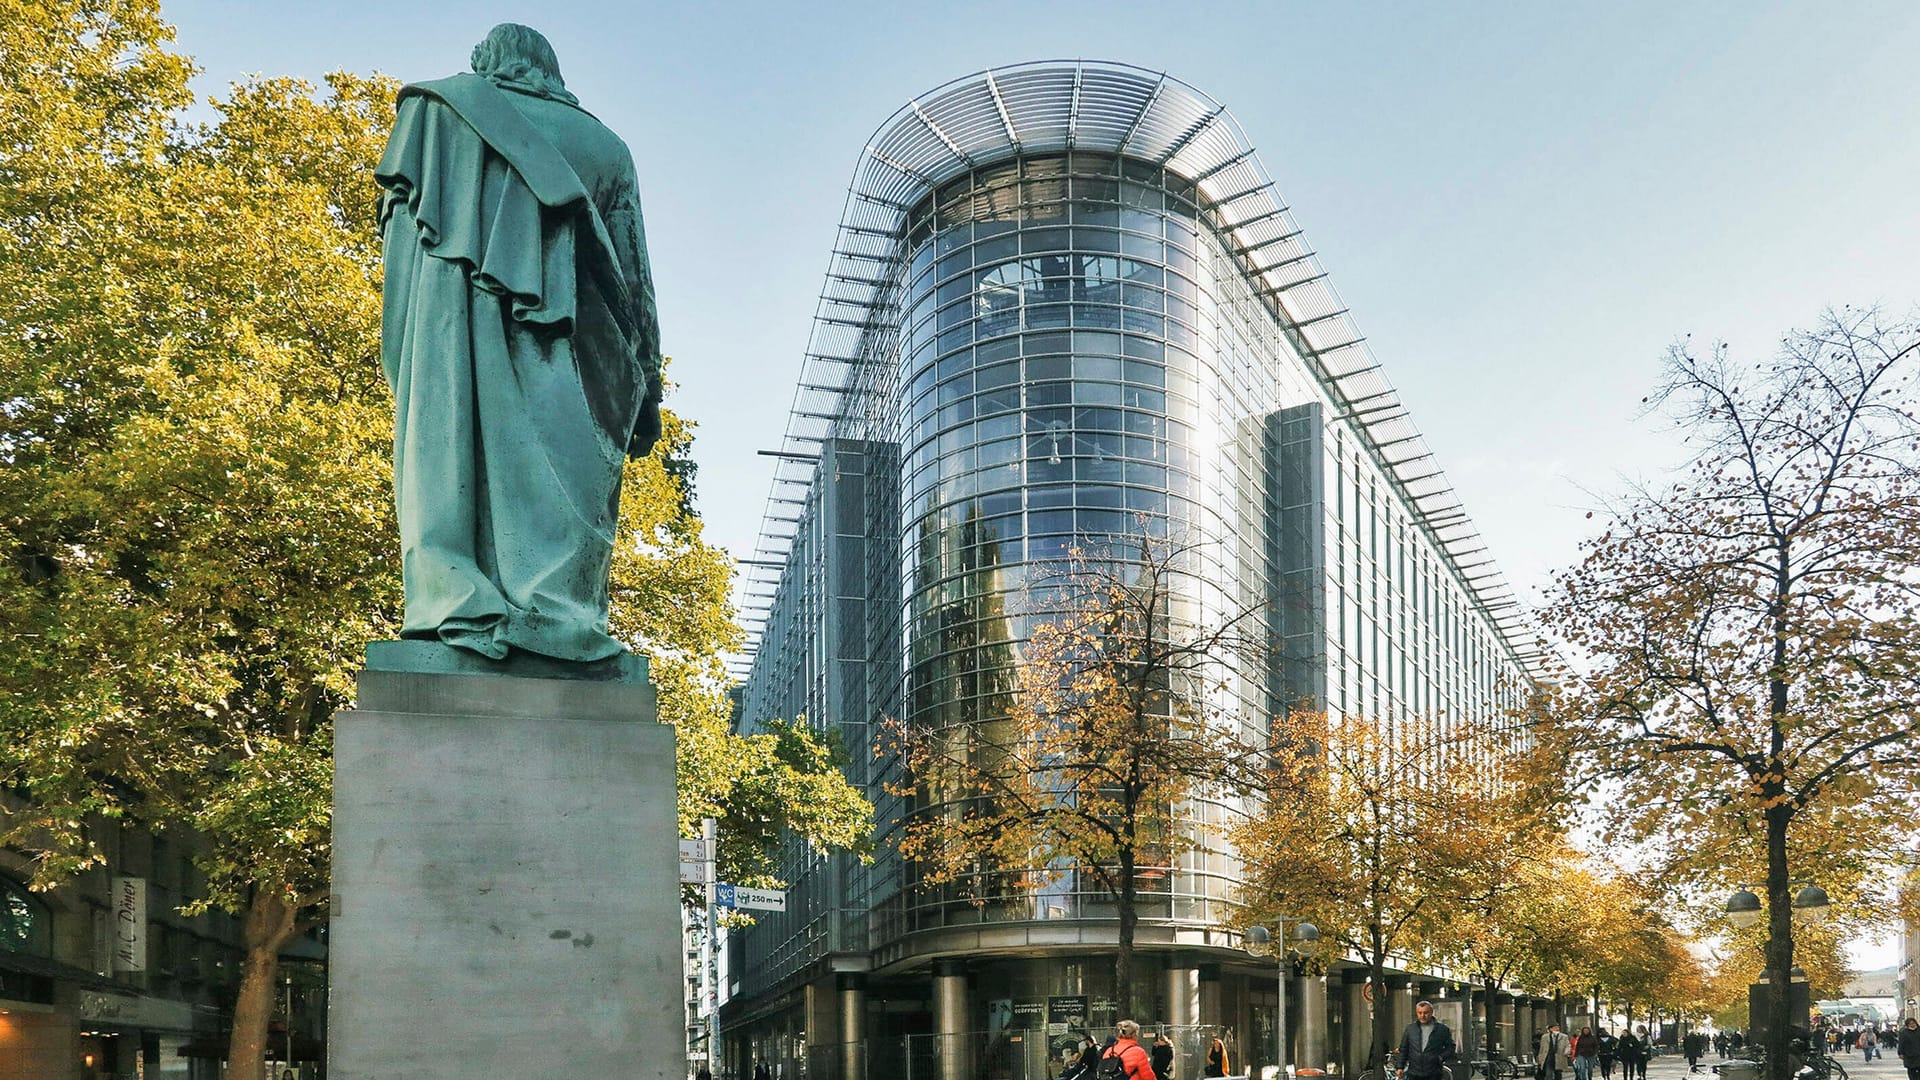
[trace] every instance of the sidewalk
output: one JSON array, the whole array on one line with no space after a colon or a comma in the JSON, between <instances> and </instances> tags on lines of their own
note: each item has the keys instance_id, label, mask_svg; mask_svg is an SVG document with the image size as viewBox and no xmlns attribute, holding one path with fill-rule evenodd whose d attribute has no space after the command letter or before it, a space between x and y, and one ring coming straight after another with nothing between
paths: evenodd
<instances>
[{"instance_id":1,"label":"sidewalk","mask_svg":"<svg viewBox=\"0 0 1920 1080\"><path fill-rule=\"evenodd\" d=\"M1905 1071L1899 1059L1890 1054L1863 1064L1859 1051L1834 1055L1851 1080L1905 1080ZM1655 1057L1648 1066L1648 1080L1683 1080L1689 1075L1685 1058L1677 1053ZM1700 1060L1700 1072L1693 1075L1699 1080L1716 1080L1711 1067L1725 1060L1714 1054L1710 1054ZM1621 1080L1620 1070L1616 1067L1613 1080ZM1596 1069L1595 1080L1600 1080Z\"/></svg>"}]
</instances>

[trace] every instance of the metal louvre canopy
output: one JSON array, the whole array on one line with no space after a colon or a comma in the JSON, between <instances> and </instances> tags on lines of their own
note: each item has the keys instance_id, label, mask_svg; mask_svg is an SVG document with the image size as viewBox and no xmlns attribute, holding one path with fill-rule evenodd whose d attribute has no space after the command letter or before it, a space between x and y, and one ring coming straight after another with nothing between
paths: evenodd
<instances>
[{"instance_id":1,"label":"metal louvre canopy","mask_svg":"<svg viewBox=\"0 0 1920 1080\"><path fill-rule=\"evenodd\" d=\"M1164 73L1113 62L1056 60L986 70L939 86L901 107L876 130L855 170L783 443L778 451L762 451L777 461L768 508L752 559L741 560L746 584L742 615L749 642L733 669L743 675L759 646L797 527L791 507L808 496L820 444L852 417L865 413L880 421L879 367L896 362L899 241L908 211L932 190L973 168L1028 154L1078 149L1117 154L1159 165L1196 183L1199 203L1241 261L1256 291L1328 394L1337 417L1352 423L1379 467L1400 491L1418 526L1447 558L1456 579L1524 667L1537 675L1541 661L1521 605L1502 575L1472 561L1485 547L1235 118L1210 96Z\"/></svg>"}]
</instances>

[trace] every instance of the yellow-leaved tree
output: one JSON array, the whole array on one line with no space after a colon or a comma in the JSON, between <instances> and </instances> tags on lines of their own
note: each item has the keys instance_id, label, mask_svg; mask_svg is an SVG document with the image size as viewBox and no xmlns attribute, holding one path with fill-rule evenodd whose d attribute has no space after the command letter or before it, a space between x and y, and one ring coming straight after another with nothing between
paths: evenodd
<instances>
[{"instance_id":1,"label":"yellow-leaved tree","mask_svg":"<svg viewBox=\"0 0 1920 1080\"><path fill-rule=\"evenodd\" d=\"M1611 833L1643 841L1663 882L1719 904L1738 883L1753 883L1765 897L1768 920L1765 972L1772 992L1763 1024L1772 1080L1788 1076L1788 979L1795 957L1792 899L1806 879L1863 896L1882 853L1910 844L1920 797L1920 333L1920 324L1888 320L1875 311L1831 312L1816 329L1788 335L1768 363L1737 363L1723 346L1702 354L1682 343L1669 352L1667 381L1651 400L1672 410L1694 453L1683 472L1663 488L1638 490L1621 500L1580 564L1563 573L1545 618L1573 654L1550 712L1582 781L1605 793ZM1869 919L1883 911L1855 904L1845 915Z\"/></svg>"},{"instance_id":2,"label":"yellow-leaved tree","mask_svg":"<svg viewBox=\"0 0 1920 1080\"><path fill-rule=\"evenodd\" d=\"M400 593L389 462L393 407L379 367L380 254L373 175L393 113L394 80L335 73L323 92L299 80L259 79L234 87L202 124L185 120L192 63L175 51L155 0L0 1L0 622L0 843L34 854L34 887L47 888L101 865L118 824L191 835L207 898L185 914L220 908L239 916L246 956L234 996L228 1077L260 1077L280 951L325 911L329 882L332 715L350 702L366 642L395 637ZM737 865L764 866L776 830L790 825L820 844L857 841L866 805L839 775L832 746L808 734L744 740L728 734L719 652L734 645L725 556L702 541L683 462L691 432L669 415L669 436L652 458L631 464L615 618L625 640L654 657L663 719L681 724L682 818L713 812L742 824L726 850Z\"/></svg>"},{"instance_id":3,"label":"yellow-leaved tree","mask_svg":"<svg viewBox=\"0 0 1920 1080\"><path fill-rule=\"evenodd\" d=\"M1420 716L1391 720L1299 710L1275 720L1264 797L1256 812L1232 832L1246 867L1241 901L1247 924L1269 922L1278 915L1314 923L1327 943L1367 964L1372 987L1385 988L1388 962L1446 956L1449 946L1448 928L1459 918L1474 887L1469 871L1492 855L1493 834L1480 826L1497 819L1498 761L1507 744L1493 732L1459 728ZM1390 1048L1389 994L1373 993L1368 1065L1383 1063Z\"/></svg>"},{"instance_id":4,"label":"yellow-leaved tree","mask_svg":"<svg viewBox=\"0 0 1920 1080\"><path fill-rule=\"evenodd\" d=\"M988 682L995 655L1010 662L1000 694L974 718L888 723L879 754L898 760L890 792L910 800L910 814L894 824L897 847L918 868L922 888L948 889L972 903L1008 905L1016 918L1037 917L1043 889L1088 894L1112 904L1117 922L1114 976L1116 1017L1132 1016L1134 939L1141 911L1152 902L1164 917L1173 868L1182 852L1216 839L1195 814L1202 803L1218 801L1235 788L1251 759L1243 733L1247 718L1227 704L1226 689L1262 650L1262 608L1244 605L1208 622L1194 619L1189 605L1205 545L1163 541L1144 535L1078 551L1032 587L1032 631L1023 645L1000 639L961 661Z\"/></svg>"}]
</instances>

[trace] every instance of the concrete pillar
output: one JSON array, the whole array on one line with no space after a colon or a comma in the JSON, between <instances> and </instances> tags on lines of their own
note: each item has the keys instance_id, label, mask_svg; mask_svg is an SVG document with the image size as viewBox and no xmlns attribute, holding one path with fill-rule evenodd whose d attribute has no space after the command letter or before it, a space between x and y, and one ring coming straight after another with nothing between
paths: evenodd
<instances>
[{"instance_id":1,"label":"concrete pillar","mask_svg":"<svg viewBox=\"0 0 1920 1080\"><path fill-rule=\"evenodd\" d=\"M829 977L806 984L803 994L802 1028L797 1033L796 1055L808 1080L837 1080L841 1069L841 1047L837 1045L841 1031L840 1000L837 983Z\"/></svg>"},{"instance_id":2,"label":"concrete pillar","mask_svg":"<svg viewBox=\"0 0 1920 1080\"><path fill-rule=\"evenodd\" d=\"M1166 998L1167 1002L1166 1023L1179 1027L1186 1027L1197 1023L1200 1009L1200 973L1197 968L1173 966L1166 971Z\"/></svg>"},{"instance_id":3,"label":"concrete pillar","mask_svg":"<svg viewBox=\"0 0 1920 1080\"><path fill-rule=\"evenodd\" d=\"M647 1080L683 1080L684 1055L662 1051L685 1045L683 954L678 893L674 728L659 724L644 657L625 656L594 665L589 679L572 666L520 657L497 663L430 641L370 644L355 710L339 715L335 728L329 1073L338 1079L629 1076Z\"/></svg>"},{"instance_id":4,"label":"concrete pillar","mask_svg":"<svg viewBox=\"0 0 1920 1080\"><path fill-rule=\"evenodd\" d=\"M1325 976L1307 976L1296 980L1299 1003L1298 1031L1294 1039L1296 1069L1325 1070L1328 1063L1327 1044L1328 1019L1327 1014L1327 985Z\"/></svg>"},{"instance_id":5,"label":"concrete pillar","mask_svg":"<svg viewBox=\"0 0 1920 1080\"><path fill-rule=\"evenodd\" d=\"M863 981L856 975L842 975L839 980L840 994L840 1040L842 1051L842 1070L840 1080L865 1080L865 1021L866 1005Z\"/></svg>"},{"instance_id":6,"label":"concrete pillar","mask_svg":"<svg viewBox=\"0 0 1920 1080\"><path fill-rule=\"evenodd\" d=\"M940 1080L973 1080L972 1058L967 981L963 965L956 961L941 961L936 964L933 979L934 1020Z\"/></svg>"},{"instance_id":7,"label":"concrete pillar","mask_svg":"<svg viewBox=\"0 0 1920 1080\"><path fill-rule=\"evenodd\" d=\"M1394 1036L1403 1031L1405 1026L1413 1021L1414 1005L1416 998L1416 991L1413 982L1405 976L1388 975L1388 984L1391 988L1390 995L1392 1007L1388 1024L1388 1040L1390 1048L1395 1044Z\"/></svg>"},{"instance_id":8,"label":"concrete pillar","mask_svg":"<svg viewBox=\"0 0 1920 1080\"><path fill-rule=\"evenodd\" d=\"M1364 1068L1370 1051L1371 1023L1371 1003L1366 1000L1366 984L1361 981L1345 982L1342 988L1347 1010L1348 1021L1344 1031L1344 1047L1339 1050L1344 1075L1355 1076Z\"/></svg>"},{"instance_id":9,"label":"concrete pillar","mask_svg":"<svg viewBox=\"0 0 1920 1080\"><path fill-rule=\"evenodd\" d=\"M1197 1023L1208 1028L1217 1029L1233 1025L1233 1020L1224 1014L1224 998L1222 978L1217 968L1202 969L1200 974Z\"/></svg>"},{"instance_id":10,"label":"concrete pillar","mask_svg":"<svg viewBox=\"0 0 1920 1080\"><path fill-rule=\"evenodd\" d=\"M1199 1061L1194 1026L1199 1023L1201 986L1199 968L1175 966L1167 968L1165 989L1167 1005L1164 1025L1170 1028L1166 1033L1174 1048L1174 1076L1179 1077L1192 1077L1200 1075Z\"/></svg>"}]
</instances>

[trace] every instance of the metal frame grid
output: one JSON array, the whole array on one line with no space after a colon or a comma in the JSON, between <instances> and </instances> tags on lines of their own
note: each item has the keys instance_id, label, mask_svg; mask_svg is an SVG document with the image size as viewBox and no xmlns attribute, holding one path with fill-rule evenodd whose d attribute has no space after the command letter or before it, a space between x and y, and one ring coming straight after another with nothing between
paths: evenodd
<instances>
[{"instance_id":1,"label":"metal frame grid","mask_svg":"<svg viewBox=\"0 0 1920 1080\"><path fill-rule=\"evenodd\" d=\"M1206 93L1163 73L1114 62L1054 60L991 69L948 82L907 103L876 129L855 169L782 446L762 453L777 461L767 508L753 557L743 559L742 619L749 639L734 672L744 676L759 645L798 522L794 509L806 503L821 442L845 419L882 407L875 390L886 382L873 368L894 362L901 244L906 215L919 200L959 174L1019 154L1083 148L1151 161L1196 183L1202 209L1221 227L1261 296L1333 403L1333 418L1351 422L1437 549L1445 553L1462 585L1520 662L1537 675L1545 656L1532 640L1527 616L1319 262L1236 119Z\"/></svg>"}]
</instances>

